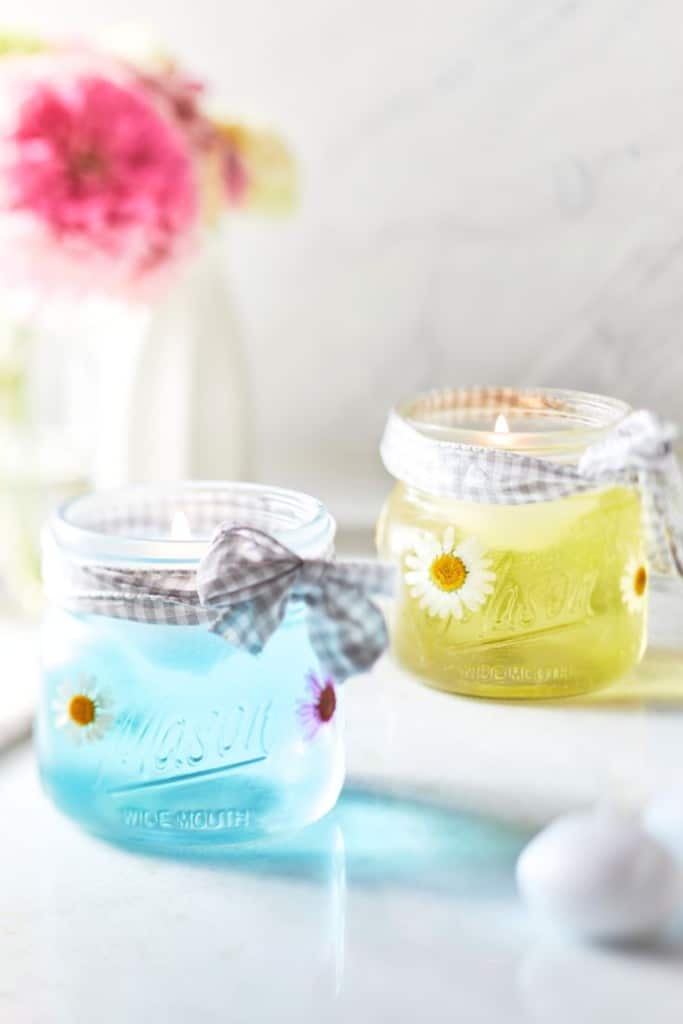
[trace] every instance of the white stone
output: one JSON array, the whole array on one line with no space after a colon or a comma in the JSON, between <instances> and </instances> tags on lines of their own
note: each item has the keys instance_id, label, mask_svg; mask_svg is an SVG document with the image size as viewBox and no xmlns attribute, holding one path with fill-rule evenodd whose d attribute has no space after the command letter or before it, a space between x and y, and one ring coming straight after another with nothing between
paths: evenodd
<instances>
[{"instance_id":1,"label":"white stone","mask_svg":"<svg viewBox=\"0 0 683 1024\"><path fill-rule=\"evenodd\" d=\"M683 863L683 785L660 792L655 796L645 809L643 816L644 828L672 853L677 860Z\"/></svg>"},{"instance_id":2,"label":"white stone","mask_svg":"<svg viewBox=\"0 0 683 1024\"><path fill-rule=\"evenodd\" d=\"M517 876L520 892L532 911L567 930L588 938L612 940L637 938L655 933L669 922L681 899L681 883L677 865L670 853L643 829L637 821L611 810L596 810L566 815L553 822L530 842L518 859Z\"/></svg>"}]
</instances>

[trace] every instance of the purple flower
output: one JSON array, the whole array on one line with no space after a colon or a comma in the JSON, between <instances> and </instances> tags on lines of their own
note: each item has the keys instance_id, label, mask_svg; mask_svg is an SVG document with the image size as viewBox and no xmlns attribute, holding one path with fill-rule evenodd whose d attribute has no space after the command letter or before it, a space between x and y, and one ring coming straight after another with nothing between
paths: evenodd
<instances>
[{"instance_id":1,"label":"purple flower","mask_svg":"<svg viewBox=\"0 0 683 1024\"><path fill-rule=\"evenodd\" d=\"M320 682L313 673L309 673L307 688L310 699L298 702L298 715L304 727L304 735L307 740L313 739L321 728L331 721L335 713L337 702L335 688L331 679L327 679L324 683Z\"/></svg>"}]
</instances>

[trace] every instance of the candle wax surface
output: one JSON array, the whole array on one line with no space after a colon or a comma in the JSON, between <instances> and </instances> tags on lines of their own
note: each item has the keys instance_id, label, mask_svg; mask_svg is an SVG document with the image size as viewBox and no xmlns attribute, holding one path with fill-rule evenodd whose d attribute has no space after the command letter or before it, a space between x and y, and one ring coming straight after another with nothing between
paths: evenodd
<instances>
[{"instance_id":1,"label":"candle wax surface","mask_svg":"<svg viewBox=\"0 0 683 1024\"><path fill-rule=\"evenodd\" d=\"M646 573L642 547L640 498L635 491L621 487L545 502L514 506L478 504L431 496L397 484L380 515L377 540L380 556L399 563L403 579L393 612L393 648L398 660L436 687L474 696L517 698L564 696L597 689L622 675L638 661L644 649L646 618ZM414 594L415 570L431 587L436 548L457 552L459 544L473 539L483 557L491 593L483 595L475 608L457 607L458 577L447 580L446 594L435 593L440 612L425 606L422 593ZM474 564L472 582L476 583L477 568Z\"/></svg>"}]
</instances>

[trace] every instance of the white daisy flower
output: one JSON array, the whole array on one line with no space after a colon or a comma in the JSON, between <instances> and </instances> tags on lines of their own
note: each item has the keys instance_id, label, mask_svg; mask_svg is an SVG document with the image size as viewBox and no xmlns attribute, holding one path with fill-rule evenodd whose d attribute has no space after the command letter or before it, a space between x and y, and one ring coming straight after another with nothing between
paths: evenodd
<instances>
[{"instance_id":1,"label":"white daisy flower","mask_svg":"<svg viewBox=\"0 0 683 1024\"><path fill-rule=\"evenodd\" d=\"M630 557L625 566L620 582L620 587L623 600L630 612L635 614L643 610L646 600L648 580L648 570L645 561L642 557L635 555Z\"/></svg>"},{"instance_id":2,"label":"white daisy flower","mask_svg":"<svg viewBox=\"0 0 683 1024\"><path fill-rule=\"evenodd\" d=\"M451 526L445 530L442 544L432 535L425 534L417 541L414 552L407 555L405 579L410 593L428 614L444 618L452 616L460 620L466 610L475 611L485 604L488 597L494 590L495 573L490 569L491 562L485 555L478 540L472 536L455 547L455 531Z\"/></svg>"},{"instance_id":3,"label":"white daisy flower","mask_svg":"<svg viewBox=\"0 0 683 1024\"><path fill-rule=\"evenodd\" d=\"M108 695L102 690L93 676L82 675L73 683L67 681L58 688L56 696L52 703L56 727L64 730L75 743L90 742L100 739L112 725L115 717L112 712L112 703Z\"/></svg>"}]
</instances>

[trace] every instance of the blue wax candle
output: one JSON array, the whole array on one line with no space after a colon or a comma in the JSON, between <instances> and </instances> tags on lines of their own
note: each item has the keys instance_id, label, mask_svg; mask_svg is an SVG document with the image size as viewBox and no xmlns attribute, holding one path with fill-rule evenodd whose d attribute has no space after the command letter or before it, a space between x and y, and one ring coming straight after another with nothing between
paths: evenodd
<instances>
[{"instance_id":1,"label":"blue wax candle","mask_svg":"<svg viewBox=\"0 0 683 1024\"><path fill-rule=\"evenodd\" d=\"M44 691L37 722L37 745L42 778L55 803L91 831L125 844L183 848L249 841L297 828L320 817L334 805L343 783L344 759L339 689L326 677L309 642L303 605L291 599L284 620L263 651L255 656L233 647L203 624L180 625L74 610L59 598L70 566L89 567L96 579L103 573L136 571L143 585L159 574L172 574L185 595L193 588L193 575L214 529L222 522L259 527L303 557L320 557L330 553L335 522L319 502L300 494L250 485L187 484L177 488L139 487L76 499L55 515L45 532L46 574L50 603L43 634Z\"/></svg>"}]
</instances>

